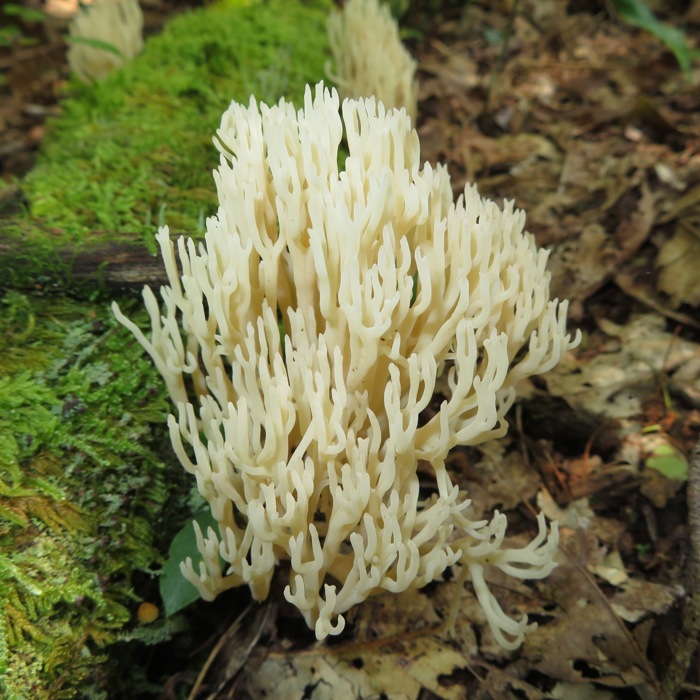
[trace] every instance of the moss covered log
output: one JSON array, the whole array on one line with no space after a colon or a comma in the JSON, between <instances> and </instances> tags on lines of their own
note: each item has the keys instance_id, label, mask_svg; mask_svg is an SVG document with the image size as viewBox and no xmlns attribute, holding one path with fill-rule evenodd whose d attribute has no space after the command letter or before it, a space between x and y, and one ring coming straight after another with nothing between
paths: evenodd
<instances>
[{"instance_id":1,"label":"moss covered log","mask_svg":"<svg viewBox=\"0 0 700 700\"><path fill-rule=\"evenodd\" d=\"M121 329L116 329L104 306L53 298L28 297L11 291L0 300L0 565L0 641L0 696L10 699L79 697L89 687L99 697L97 667L102 665L104 650L134 620L140 597L131 584L135 570L146 572L160 565L163 542L158 542L155 532L169 521L168 511L176 514L174 489L183 483L159 454L166 443L162 427L168 405L159 382L140 350L125 342Z\"/></svg>"},{"instance_id":2,"label":"moss covered log","mask_svg":"<svg viewBox=\"0 0 700 700\"><path fill-rule=\"evenodd\" d=\"M9 273L0 283L16 289L71 288L72 293L105 284L136 284L149 275L151 260L141 275L136 250L153 250L154 227L166 222L174 233L203 233L205 218L215 212L216 200L211 173L218 160L211 138L230 100L247 101L251 94L268 103L283 97L300 103L305 85L322 79L328 55L325 26L330 0L275 0L253 3L230 0L205 10L189 12L172 20L161 35L148 39L144 52L131 63L93 87L71 82L68 96L62 103L62 116L52 122L36 166L11 199L15 210L19 201L22 212L0 220L0 267Z\"/></svg>"},{"instance_id":3,"label":"moss covered log","mask_svg":"<svg viewBox=\"0 0 700 700\"><path fill-rule=\"evenodd\" d=\"M301 100L305 84L321 79L327 57L326 0L274 0L258 3L230 2L179 16L158 36L148 39L143 55L92 88L72 83L60 117L52 122L35 170L13 191L8 208L0 202L0 434L0 634L0 696L9 700L60 700L70 698L145 697L149 687L146 673L132 661L144 656L139 639L154 642L171 636L178 622L160 620L144 629L136 614L143 599L158 604L156 576L171 539L192 509L189 480L172 458L164 420L169 409L160 378L126 330L117 327L107 308L115 288L158 282L161 271L151 243L158 223L190 235L204 230L205 217L215 212L216 195L211 172L218 160L210 139L231 99Z\"/></svg>"}]
</instances>

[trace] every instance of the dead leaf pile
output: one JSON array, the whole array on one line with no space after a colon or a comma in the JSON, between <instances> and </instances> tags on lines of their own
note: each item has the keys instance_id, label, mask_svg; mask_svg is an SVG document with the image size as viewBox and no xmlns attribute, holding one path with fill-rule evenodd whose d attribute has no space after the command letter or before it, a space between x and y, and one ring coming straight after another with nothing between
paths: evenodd
<instances>
[{"instance_id":1,"label":"dead leaf pile","mask_svg":"<svg viewBox=\"0 0 700 700\"><path fill-rule=\"evenodd\" d=\"M282 630L272 631L261 661L230 679L230 697L311 698L414 700L432 698L554 698L604 700L617 697L659 698L665 661L671 654L678 613L688 592L684 563L689 555L684 497L689 454L700 428L699 274L700 200L700 73L687 82L662 43L621 23L601 4L524 0L520 2L470 3L433 19L424 42L417 47L421 82L419 128L424 158L448 164L458 194L467 181L475 181L486 196L512 199L528 212L528 226L541 244L550 246L554 295L572 300L572 318L586 330L583 346L555 371L534 382L522 407L514 415L509 440L451 453L449 467L472 497L472 515L488 517L494 509L508 511L513 543L525 542L540 508L561 527L559 567L547 580L528 586L490 572L490 583L507 613L529 615L539 626L517 653L505 652L496 645L469 585L459 589L453 579L398 596L379 595L352 612L347 632L332 644L300 644ZM456 598L461 613L452 635L444 628L448 612ZM406 20L426 28L426 17L416 10Z\"/></svg>"}]
</instances>

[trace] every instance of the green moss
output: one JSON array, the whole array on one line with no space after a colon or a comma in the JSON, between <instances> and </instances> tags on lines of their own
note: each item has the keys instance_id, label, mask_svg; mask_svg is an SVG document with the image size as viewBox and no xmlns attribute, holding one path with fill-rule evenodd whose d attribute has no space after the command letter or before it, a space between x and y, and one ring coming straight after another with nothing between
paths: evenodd
<instances>
[{"instance_id":1,"label":"green moss","mask_svg":"<svg viewBox=\"0 0 700 700\"><path fill-rule=\"evenodd\" d=\"M240 0L226 0L219 6L177 17L160 36L149 39L140 58L95 86L70 85L72 94L62 103L63 115L51 124L37 166L22 185L30 205L24 215L1 222L0 266L16 289L66 288L74 298L7 291L0 299L0 601L0 697L11 699L105 698L115 676L112 671L135 644L169 638L179 627L175 619L147 631L135 621L141 595L155 596L153 575L185 517L191 481L173 459L164 418L170 408L161 379L127 330L117 326L104 304L72 284L73 256L103 243L135 239L151 249L157 223L191 234L202 230L204 217L216 211L216 196L211 173L219 160L210 139L231 99L247 101L251 93L270 103L282 96L300 102L305 84L322 79L327 50L325 23L329 0L276 0L255 4ZM145 687L145 673L131 665L125 690L135 696ZM141 325L148 325L140 302L125 311Z\"/></svg>"},{"instance_id":2,"label":"green moss","mask_svg":"<svg viewBox=\"0 0 700 700\"><path fill-rule=\"evenodd\" d=\"M5 604L0 609L0 696L12 699L85 697L86 688L95 690L106 646L117 641L125 626L130 627L140 598L132 587L132 574L159 566L172 529L180 523L173 490L179 488L184 502L187 488L181 470L158 457L166 444L164 419L169 407L159 379L139 347L129 341L104 308L58 298L33 298L11 293L1 300L7 311L1 323L1 337L23 337L24 346L5 347L0 356L0 597ZM34 369L18 369L17 356L25 360L29 351Z\"/></svg>"},{"instance_id":3,"label":"green moss","mask_svg":"<svg viewBox=\"0 0 700 700\"><path fill-rule=\"evenodd\" d=\"M14 286L26 286L28 280L48 274L53 282L70 283L71 259L58 253L67 249L81 252L100 242L139 239L151 247L155 225L166 223L176 232L202 233L205 217L216 212L216 198L211 173L219 161L211 139L230 100L247 101L253 92L261 101L276 101L282 96L300 102L306 84L322 79L328 52L325 26L329 0L275 0L249 6L229 2L209 9L189 12L174 19L159 36L148 39L144 52L131 63L93 87L71 82L71 95L62 104L63 115L52 123L37 164L22 186L29 203L29 211L4 228L4 235L24 244L11 269L15 273Z\"/></svg>"}]
</instances>

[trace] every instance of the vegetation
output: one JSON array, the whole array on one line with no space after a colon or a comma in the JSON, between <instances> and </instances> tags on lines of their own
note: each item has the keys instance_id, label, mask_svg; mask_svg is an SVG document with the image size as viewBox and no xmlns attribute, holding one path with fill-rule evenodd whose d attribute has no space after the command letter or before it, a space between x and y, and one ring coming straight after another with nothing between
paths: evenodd
<instances>
[{"instance_id":1,"label":"vegetation","mask_svg":"<svg viewBox=\"0 0 700 700\"><path fill-rule=\"evenodd\" d=\"M52 123L39 162L21 185L29 203L27 215L4 227L3 239L18 242L19 252L11 246L0 257L13 273L10 286L28 288L39 278L50 284L70 283L73 259L59 254L69 248L74 255L101 243L140 240L150 248L155 226L166 222L173 231L191 234L204 231L204 219L215 210L216 196L211 174L217 160L211 139L230 100L247 101L251 94L264 101L277 101L281 96L300 101L305 84L323 78L327 51L325 23L329 3L325 0L304 3L275 1L263 4L224 3L206 10L191 11L173 20L161 35L148 40L143 55L95 86L85 86L75 81L70 84L71 95L62 103L63 115Z\"/></svg>"},{"instance_id":2,"label":"vegetation","mask_svg":"<svg viewBox=\"0 0 700 700\"><path fill-rule=\"evenodd\" d=\"M137 620L140 601L158 602L155 577L172 538L190 512L190 479L171 462L164 418L169 409L160 378L143 352L113 320L93 281L89 289L70 286L71 297L8 291L0 299L0 581L0 695L11 700L104 697L118 688L110 646L122 641L119 654L122 663L139 644L166 640L180 624L177 620L159 621L147 628ZM0 266L15 276L4 282L10 289L67 285L71 282L71 260L60 251L81 252L98 242L128 239L149 248L157 222L190 234L199 230L217 202L211 172L216 163L211 137L230 99L246 100L253 91L261 100L300 99L305 84L322 78L327 51L325 32L326 2L295 3L278 0L260 5L224 4L176 18L133 63L93 87L70 83L71 94L62 104L63 116L51 124L38 165L22 184L29 206L20 217L3 223ZM128 693L134 696L148 688L143 670L128 674ZM21 243L20 255L7 241Z\"/></svg>"},{"instance_id":3,"label":"vegetation","mask_svg":"<svg viewBox=\"0 0 700 700\"><path fill-rule=\"evenodd\" d=\"M159 380L138 348L129 346L102 306L52 298L32 298L9 292L3 299L4 312L0 317L0 492L0 596L6 603L0 615L0 639L6 640L0 651L0 693L5 697L62 698L89 684L95 665L103 659L101 651L132 618L139 601L130 581L134 570L149 571L160 562L157 523L167 523L170 491L180 483L155 452L163 437L163 417L168 407Z\"/></svg>"}]
</instances>

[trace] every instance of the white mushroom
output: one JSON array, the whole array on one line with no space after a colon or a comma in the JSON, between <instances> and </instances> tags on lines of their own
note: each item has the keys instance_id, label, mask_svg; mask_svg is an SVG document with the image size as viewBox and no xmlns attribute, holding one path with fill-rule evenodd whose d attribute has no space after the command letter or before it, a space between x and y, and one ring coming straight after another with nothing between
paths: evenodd
<instances>
[{"instance_id":1,"label":"white mushroom","mask_svg":"<svg viewBox=\"0 0 700 700\"><path fill-rule=\"evenodd\" d=\"M196 571L189 559L181 570L207 600L229 587L247 584L256 600L266 598L277 561L288 560L292 572L285 593L320 639L344 629L343 613L375 593L424 586L459 561L467 570L496 637L505 647L520 644L527 621L507 618L485 583L483 568L491 564L520 579L544 577L552 568L558 535L540 520L540 533L528 547L517 550L502 547L507 518L497 512L491 522L469 520L467 495L453 483L444 461L454 445L474 445L506 433L505 416L523 379L550 369L575 342L566 332L566 302L550 301L546 254L523 229L525 216L508 202L502 210L469 187L455 204L446 168L420 164L419 141L404 110L387 110L373 98L344 101L341 112L338 95L320 85L307 90L303 110L282 101L276 106L231 104L216 135L222 158L215 177L220 205L200 246L181 237L177 243L180 273L167 227L157 234L170 285L161 288L162 312L150 288L143 291L152 326L150 340L114 306L115 315L146 348L164 378L178 412L168 420L175 452L211 507L219 531L196 532L203 563ZM440 372L446 372L450 393L432 418L424 418ZM345 135L349 155L339 169L339 144ZM422 471L419 485L418 460L431 467L432 480Z\"/></svg>"},{"instance_id":2,"label":"white mushroom","mask_svg":"<svg viewBox=\"0 0 700 700\"><path fill-rule=\"evenodd\" d=\"M400 40L398 26L391 14L389 7L378 0L347 0L341 10L332 10L328 20L329 41L335 69L326 71L338 88L341 98L359 98L372 96L383 103L387 109L404 107L414 122L416 117L418 84L415 77L416 63Z\"/></svg>"},{"instance_id":3,"label":"white mushroom","mask_svg":"<svg viewBox=\"0 0 700 700\"><path fill-rule=\"evenodd\" d=\"M105 77L141 52L144 44L142 35L144 18L137 0L97 0L93 3L83 6L73 18L69 28L70 44L68 52L68 62L71 69L84 82L89 83Z\"/></svg>"}]
</instances>

